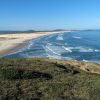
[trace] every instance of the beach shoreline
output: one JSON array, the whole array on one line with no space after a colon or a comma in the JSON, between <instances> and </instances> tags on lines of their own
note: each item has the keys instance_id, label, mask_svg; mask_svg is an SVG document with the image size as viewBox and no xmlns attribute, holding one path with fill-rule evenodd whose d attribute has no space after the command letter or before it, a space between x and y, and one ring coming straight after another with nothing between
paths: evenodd
<instances>
[{"instance_id":1,"label":"beach shoreline","mask_svg":"<svg viewBox=\"0 0 100 100\"><path fill-rule=\"evenodd\" d=\"M43 36L46 36L59 33L64 32L66 32L64 31L60 31L58 32L43 32L29 33L25 33L11 34L0 34L0 57L2 57L13 53L20 49L25 47L30 40L31 42L31 40L39 38ZM69 32L69 31L65 31L67 32Z\"/></svg>"}]
</instances>

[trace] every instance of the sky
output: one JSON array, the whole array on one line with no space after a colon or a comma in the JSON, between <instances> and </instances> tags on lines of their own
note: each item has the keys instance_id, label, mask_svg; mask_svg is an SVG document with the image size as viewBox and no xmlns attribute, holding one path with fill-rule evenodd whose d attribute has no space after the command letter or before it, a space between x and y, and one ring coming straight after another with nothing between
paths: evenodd
<instances>
[{"instance_id":1,"label":"sky","mask_svg":"<svg viewBox=\"0 0 100 100\"><path fill-rule=\"evenodd\" d=\"M0 30L32 30L30 29L37 30L43 30L62 29L100 29L100 0L0 0Z\"/></svg>"}]
</instances>

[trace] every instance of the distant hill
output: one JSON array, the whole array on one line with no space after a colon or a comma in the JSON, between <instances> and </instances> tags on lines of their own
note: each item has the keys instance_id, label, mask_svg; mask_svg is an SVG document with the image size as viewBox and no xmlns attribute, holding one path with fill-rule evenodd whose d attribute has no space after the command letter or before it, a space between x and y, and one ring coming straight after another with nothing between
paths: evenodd
<instances>
[{"instance_id":1,"label":"distant hill","mask_svg":"<svg viewBox=\"0 0 100 100\"><path fill-rule=\"evenodd\" d=\"M56 30L52 30L55 31L70 31L66 29L54 29Z\"/></svg>"},{"instance_id":2,"label":"distant hill","mask_svg":"<svg viewBox=\"0 0 100 100\"><path fill-rule=\"evenodd\" d=\"M37 32L35 30L31 30L23 31L12 31L8 30L6 31L0 31L0 34L6 34L10 33L8 34L19 33L30 33Z\"/></svg>"}]
</instances>

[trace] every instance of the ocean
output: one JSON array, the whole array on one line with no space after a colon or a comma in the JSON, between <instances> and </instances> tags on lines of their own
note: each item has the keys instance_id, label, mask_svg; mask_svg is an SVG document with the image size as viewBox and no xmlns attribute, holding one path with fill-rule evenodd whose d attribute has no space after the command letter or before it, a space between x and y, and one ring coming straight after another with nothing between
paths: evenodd
<instances>
[{"instance_id":1,"label":"ocean","mask_svg":"<svg viewBox=\"0 0 100 100\"><path fill-rule=\"evenodd\" d=\"M62 32L55 34L47 36L44 36L40 38L29 41L29 43L23 48L12 54L10 54L3 57L7 58L36 58L34 57L43 58L51 58L63 60L74 60L90 62L99 62L100 64L100 31L75 31L73 32Z\"/></svg>"}]
</instances>

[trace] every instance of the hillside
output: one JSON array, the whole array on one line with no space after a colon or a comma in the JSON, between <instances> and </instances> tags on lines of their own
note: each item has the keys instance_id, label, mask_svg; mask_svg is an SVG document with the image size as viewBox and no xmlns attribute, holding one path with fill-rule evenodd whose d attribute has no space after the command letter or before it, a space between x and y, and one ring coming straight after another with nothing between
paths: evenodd
<instances>
[{"instance_id":1,"label":"hillside","mask_svg":"<svg viewBox=\"0 0 100 100\"><path fill-rule=\"evenodd\" d=\"M98 64L96 64L88 63L88 66L86 67L87 63L78 62L72 61L60 61L56 60L40 59L0 59L0 100L100 100L100 75L98 70L99 70L100 65ZM91 69L85 70L85 68L91 68ZM94 71L97 71L95 74ZM92 69L94 67L95 67L93 70Z\"/></svg>"},{"instance_id":2,"label":"hillside","mask_svg":"<svg viewBox=\"0 0 100 100\"><path fill-rule=\"evenodd\" d=\"M0 31L0 34L15 34L20 33L18 34L25 33L32 33L37 32L35 30L31 30L23 31L13 31L7 30L9 31Z\"/></svg>"}]
</instances>

